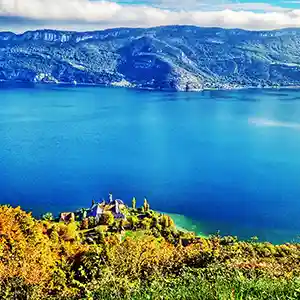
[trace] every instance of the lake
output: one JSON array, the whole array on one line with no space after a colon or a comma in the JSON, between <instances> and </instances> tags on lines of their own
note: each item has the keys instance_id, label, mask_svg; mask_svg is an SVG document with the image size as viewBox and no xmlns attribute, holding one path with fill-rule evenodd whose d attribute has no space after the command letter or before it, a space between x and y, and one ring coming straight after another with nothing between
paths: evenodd
<instances>
[{"instance_id":1,"label":"lake","mask_svg":"<svg viewBox=\"0 0 300 300\"><path fill-rule=\"evenodd\" d=\"M209 91L198 93L149 92L130 89L94 87L24 86L0 85L0 202L20 206L37 216L48 211L56 213L89 206L92 199L101 200L110 192L130 205L132 196L136 196L138 204L142 204L145 195L153 209L179 215L178 218L195 226L204 234L216 233L219 229L222 235L231 234L246 239L254 236L277 243L294 240L300 235L300 90L265 90Z\"/></svg>"}]
</instances>

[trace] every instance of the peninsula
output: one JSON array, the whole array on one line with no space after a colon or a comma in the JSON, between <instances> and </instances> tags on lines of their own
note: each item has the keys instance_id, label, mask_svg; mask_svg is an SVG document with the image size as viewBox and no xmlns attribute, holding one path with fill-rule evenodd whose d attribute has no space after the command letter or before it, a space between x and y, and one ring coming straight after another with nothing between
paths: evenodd
<instances>
[{"instance_id":1,"label":"peninsula","mask_svg":"<svg viewBox=\"0 0 300 300\"><path fill-rule=\"evenodd\" d=\"M53 218L52 213L46 213L39 221L30 214L23 211L20 207L0 206L0 299L69 299L192 299L300 299L300 244L295 243L280 245L259 242L256 238L246 241L240 241L235 237L222 237L217 234L206 238L194 236L195 234L178 230L170 216L151 210L149 202L145 198L141 207L137 207L137 199L133 197L131 207L126 206L122 200L116 199L110 194L109 198L98 203L93 201L88 209L81 209L74 212L61 213L59 217Z\"/></svg>"}]
</instances>

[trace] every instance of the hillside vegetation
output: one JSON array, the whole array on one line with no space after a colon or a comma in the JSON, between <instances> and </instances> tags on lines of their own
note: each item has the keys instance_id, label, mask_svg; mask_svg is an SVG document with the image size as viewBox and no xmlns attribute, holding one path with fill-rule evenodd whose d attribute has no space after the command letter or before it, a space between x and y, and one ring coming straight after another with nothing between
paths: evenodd
<instances>
[{"instance_id":1,"label":"hillside vegetation","mask_svg":"<svg viewBox=\"0 0 300 300\"><path fill-rule=\"evenodd\" d=\"M51 214L44 215L43 220L36 219L19 208L0 206L0 299L7 299L171 299L300 299L300 244L275 245L257 242L254 238L250 241L239 241L234 237L222 237L215 235L208 238L195 237L195 235L178 231L169 217L150 210L149 206L144 209L128 209L129 217L125 220L114 220L105 217L100 225L91 222L71 220L66 223L52 220Z\"/></svg>"},{"instance_id":2,"label":"hillside vegetation","mask_svg":"<svg viewBox=\"0 0 300 300\"><path fill-rule=\"evenodd\" d=\"M289 86L300 86L300 29L288 29L273 31L247 31L236 29L202 28L191 26L168 26L146 29L123 28L81 33L47 30L33 31L18 35L7 32L0 33L0 80L8 81L99 84L136 87L141 88L177 90L200 90L206 88L268 87Z\"/></svg>"}]
</instances>

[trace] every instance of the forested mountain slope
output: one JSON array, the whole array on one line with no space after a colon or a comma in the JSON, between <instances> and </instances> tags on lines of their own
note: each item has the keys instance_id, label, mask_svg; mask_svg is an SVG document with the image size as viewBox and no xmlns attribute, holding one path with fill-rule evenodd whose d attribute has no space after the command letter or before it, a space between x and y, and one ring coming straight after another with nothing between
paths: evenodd
<instances>
[{"instance_id":1,"label":"forested mountain slope","mask_svg":"<svg viewBox=\"0 0 300 300\"><path fill-rule=\"evenodd\" d=\"M300 29L288 29L273 31L247 31L236 29L229 30L217 28L202 28L191 26L168 26L147 29L123 28L92 32L68 32L48 30L33 31L18 35L10 32L0 32L0 80L9 81L42 82L55 82L135 86L141 88L188 90L208 88L226 88L268 86L293 86L300 85Z\"/></svg>"}]
</instances>

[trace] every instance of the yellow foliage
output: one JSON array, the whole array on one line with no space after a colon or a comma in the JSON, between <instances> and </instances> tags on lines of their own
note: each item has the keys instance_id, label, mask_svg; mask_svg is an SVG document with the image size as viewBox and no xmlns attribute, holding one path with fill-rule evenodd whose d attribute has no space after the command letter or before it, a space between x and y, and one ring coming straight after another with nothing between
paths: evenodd
<instances>
[{"instance_id":1,"label":"yellow foliage","mask_svg":"<svg viewBox=\"0 0 300 300\"><path fill-rule=\"evenodd\" d=\"M43 233L44 228L42 224L35 221L30 214L23 212L20 207L14 208L4 206L0 206L0 239L1 249L0 272L0 280L4 280L9 278L16 277L22 278L27 283L32 284L44 282L48 280L51 274L50 270L55 264L56 254L52 252L48 236Z\"/></svg>"},{"instance_id":2,"label":"yellow foliage","mask_svg":"<svg viewBox=\"0 0 300 300\"><path fill-rule=\"evenodd\" d=\"M114 221L114 216L111 211L105 211L101 216L100 220L100 224L103 225L112 225Z\"/></svg>"},{"instance_id":3,"label":"yellow foliage","mask_svg":"<svg viewBox=\"0 0 300 300\"><path fill-rule=\"evenodd\" d=\"M108 263L113 271L114 269L116 273L115 275L119 277L125 276L129 278L136 279L157 274L167 270L173 263L173 258L176 252L176 247L164 241L160 243L153 237L144 236L143 238L138 239L126 238L123 243L110 245L108 253L109 257Z\"/></svg>"},{"instance_id":4,"label":"yellow foliage","mask_svg":"<svg viewBox=\"0 0 300 300\"><path fill-rule=\"evenodd\" d=\"M47 286L48 290L52 286L51 282L54 278L54 274L57 265L79 255L87 250L87 246L82 245L76 241L77 236L76 223L54 225L50 222L40 221L35 220L31 215L21 210L21 207L13 208L6 206L0 206L0 283L15 278L19 278L26 284L39 286L41 288Z\"/></svg>"},{"instance_id":5,"label":"yellow foliage","mask_svg":"<svg viewBox=\"0 0 300 300\"><path fill-rule=\"evenodd\" d=\"M64 241L73 241L78 240L77 224L74 221L67 224L63 223L60 223L59 222L57 230L60 237L61 236Z\"/></svg>"},{"instance_id":6,"label":"yellow foliage","mask_svg":"<svg viewBox=\"0 0 300 300\"><path fill-rule=\"evenodd\" d=\"M130 284L134 285L143 282L152 282L158 278L178 277L187 267L196 270L205 270L210 274L212 268L222 267L228 274L234 271L238 272L241 280L250 274L265 274L274 278L278 277L285 278L289 280L300 274L300 245L280 245L276 246L269 243L257 243L239 242L234 239L215 237L206 239L188 235L180 236L172 227L174 222L167 216L163 216L158 220L159 226L163 226L166 233L175 237L174 244L167 242L165 238L156 238L148 231L128 232L132 237L128 237L122 242L122 236L117 233L110 231L108 226L103 225L91 230L85 230L83 234L101 236L101 245L86 245L80 242L79 236L80 232L75 221L68 224L45 221L37 221L29 214L19 208L13 208L6 206L0 206L0 286L10 280L39 287L39 292L45 296L54 295L67 299L73 296L78 296L89 289L100 288L106 289L108 285L117 284L125 289L131 289ZM121 227L133 227L139 221L136 216L130 216L127 221L120 221ZM148 226L153 220L145 217L143 225Z\"/></svg>"}]
</instances>

